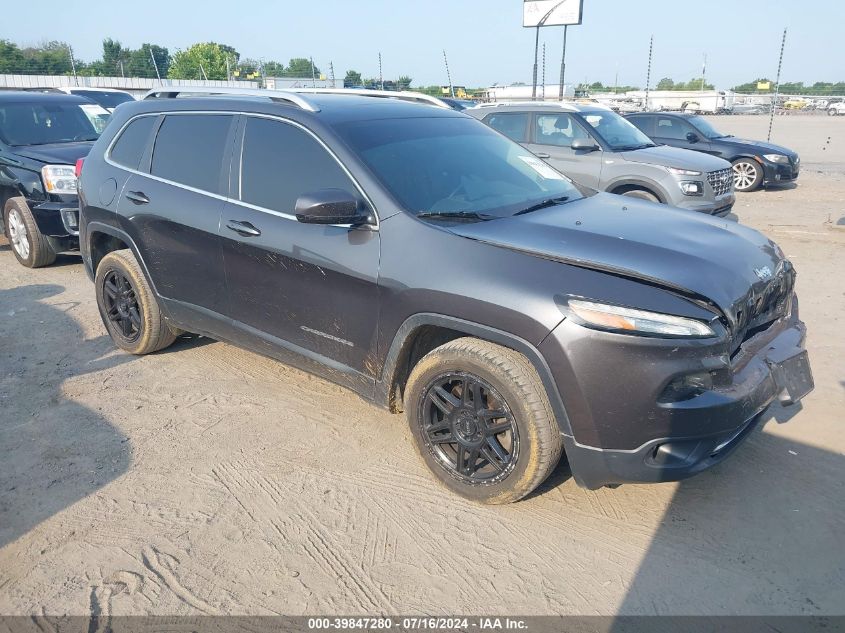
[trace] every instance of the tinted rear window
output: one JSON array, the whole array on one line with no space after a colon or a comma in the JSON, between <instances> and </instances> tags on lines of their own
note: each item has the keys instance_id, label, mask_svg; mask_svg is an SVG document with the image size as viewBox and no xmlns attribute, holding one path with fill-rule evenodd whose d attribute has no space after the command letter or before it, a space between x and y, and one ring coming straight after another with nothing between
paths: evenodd
<instances>
[{"instance_id":1,"label":"tinted rear window","mask_svg":"<svg viewBox=\"0 0 845 633\"><path fill-rule=\"evenodd\" d=\"M126 127L117 140L112 149L110 157L114 162L126 167L137 169L144 151L146 149L150 134L157 118L156 116L146 116L134 120Z\"/></svg>"},{"instance_id":2,"label":"tinted rear window","mask_svg":"<svg viewBox=\"0 0 845 633\"><path fill-rule=\"evenodd\" d=\"M222 162L225 151L226 140L232 121L232 115L167 115L156 138L152 160L151 171L153 175L209 192L219 193L219 186Z\"/></svg>"},{"instance_id":3,"label":"tinted rear window","mask_svg":"<svg viewBox=\"0 0 845 633\"><path fill-rule=\"evenodd\" d=\"M492 128L504 134L516 142L527 142L527 125L529 114L525 113L496 113L488 116L483 120Z\"/></svg>"}]
</instances>

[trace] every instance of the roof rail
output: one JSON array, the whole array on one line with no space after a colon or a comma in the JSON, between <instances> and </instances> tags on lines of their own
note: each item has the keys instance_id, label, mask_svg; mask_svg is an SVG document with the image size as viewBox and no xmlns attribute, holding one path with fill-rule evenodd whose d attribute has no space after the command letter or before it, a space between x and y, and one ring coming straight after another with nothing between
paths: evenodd
<instances>
[{"instance_id":1,"label":"roof rail","mask_svg":"<svg viewBox=\"0 0 845 633\"><path fill-rule=\"evenodd\" d=\"M214 96L226 95L262 97L274 101L287 103L311 112L319 112L320 108L307 98L289 91L248 88L213 87L203 86L184 86L182 87L163 87L152 89L143 96L142 100L161 98L175 98L181 95L191 96L195 95Z\"/></svg>"},{"instance_id":2,"label":"roof rail","mask_svg":"<svg viewBox=\"0 0 845 633\"><path fill-rule=\"evenodd\" d=\"M448 104L436 97L412 91L397 91L349 88L318 88L298 87L289 89L290 92L310 94L334 94L362 96L382 98L391 98L405 101L421 103L444 108L451 109Z\"/></svg>"}]
</instances>

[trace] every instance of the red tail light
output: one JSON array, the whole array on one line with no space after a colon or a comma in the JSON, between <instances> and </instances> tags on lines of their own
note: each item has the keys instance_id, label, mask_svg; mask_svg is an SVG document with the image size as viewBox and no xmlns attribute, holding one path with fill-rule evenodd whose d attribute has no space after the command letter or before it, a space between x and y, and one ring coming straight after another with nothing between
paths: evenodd
<instances>
[{"instance_id":1,"label":"red tail light","mask_svg":"<svg viewBox=\"0 0 845 633\"><path fill-rule=\"evenodd\" d=\"M79 176L80 177L83 165L85 158L81 158L76 161L75 166L75 174L78 180Z\"/></svg>"}]
</instances>

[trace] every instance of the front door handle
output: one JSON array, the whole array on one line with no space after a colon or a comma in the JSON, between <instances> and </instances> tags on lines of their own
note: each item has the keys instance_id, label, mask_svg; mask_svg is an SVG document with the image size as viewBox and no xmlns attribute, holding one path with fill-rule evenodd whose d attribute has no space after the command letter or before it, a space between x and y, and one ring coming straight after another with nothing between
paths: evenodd
<instances>
[{"instance_id":1,"label":"front door handle","mask_svg":"<svg viewBox=\"0 0 845 633\"><path fill-rule=\"evenodd\" d=\"M137 205L144 204L148 204L150 201L148 197L144 193L140 191L130 191L124 196L128 199Z\"/></svg>"},{"instance_id":2,"label":"front door handle","mask_svg":"<svg viewBox=\"0 0 845 633\"><path fill-rule=\"evenodd\" d=\"M543 152L539 152L535 154L538 157L542 159L545 159L550 158L550 154Z\"/></svg>"},{"instance_id":3,"label":"front door handle","mask_svg":"<svg viewBox=\"0 0 845 633\"><path fill-rule=\"evenodd\" d=\"M226 227L242 236L251 237L260 236L262 232L249 222L231 220L227 223Z\"/></svg>"}]
</instances>

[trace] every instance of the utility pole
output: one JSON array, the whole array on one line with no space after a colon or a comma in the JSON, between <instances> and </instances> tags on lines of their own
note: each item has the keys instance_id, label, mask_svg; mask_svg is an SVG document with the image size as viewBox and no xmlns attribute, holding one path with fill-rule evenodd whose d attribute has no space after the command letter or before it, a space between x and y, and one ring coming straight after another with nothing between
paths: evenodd
<instances>
[{"instance_id":1,"label":"utility pole","mask_svg":"<svg viewBox=\"0 0 845 633\"><path fill-rule=\"evenodd\" d=\"M559 85L559 92L558 97L559 101L562 101L564 97L565 66L565 60L567 39L568 25L564 25L563 49L562 50L561 65Z\"/></svg>"},{"instance_id":2,"label":"utility pole","mask_svg":"<svg viewBox=\"0 0 845 633\"><path fill-rule=\"evenodd\" d=\"M226 58L226 65L227 77L227 81L231 81L231 76L230 63L229 56L227 53Z\"/></svg>"},{"instance_id":3,"label":"utility pole","mask_svg":"<svg viewBox=\"0 0 845 633\"><path fill-rule=\"evenodd\" d=\"M704 56L702 70L701 90L702 92L706 89L705 88L706 83L705 82L706 70L707 56L705 52Z\"/></svg>"},{"instance_id":4,"label":"utility pole","mask_svg":"<svg viewBox=\"0 0 845 633\"><path fill-rule=\"evenodd\" d=\"M156 74L158 80L161 85L161 79L159 71L156 60L151 47L149 47L149 50L151 58Z\"/></svg>"},{"instance_id":5,"label":"utility pole","mask_svg":"<svg viewBox=\"0 0 845 633\"><path fill-rule=\"evenodd\" d=\"M648 62L647 77L645 95L645 111L649 111L649 100L650 80L651 68L652 64L653 44L653 34L650 39L649 53Z\"/></svg>"},{"instance_id":6,"label":"utility pole","mask_svg":"<svg viewBox=\"0 0 845 633\"><path fill-rule=\"evenodd\" d=\"M72 49L69 45L68 47L68 52L71 64L72 69L72 73L74 77L75 83L78 87L79 84L76 70L74 57Z\"/></svg>"},{"instance_id":7,"label":"utility pole","mask_svg":"<svg viewBox=\"0 0 845 633\"><path fill-rule=\"evenodd\" d=\"M537 88L538 68L539 37L540 23L535 27L535 51L533 69L532 94L532 99L536 99Z\"/></svg>"},{"instance_id":8,"label":"utility pole","mask_svg":"<svg viewBox=\"0 0 845 633\"><path fill-rule=\"evenodd\" d=\"M449 86L450 96L454 99L454 91L450 73L448 62L445 49L444 48L443 52L445 68L446 68L448 84Z\"/></svg>"},{"instance_id":9,"label":"utility pole","mask_svg":"<svg viewBox=\"0 0 845 633\"><path fill-rule=\"evenodd\" d=\"M544 41L542 52L542 100L545 101L545 82L546 60L546 45Z\"/></svg>"},{"instance_id":10,"label":"utility pole","mask_svg":"<svg viewBox=\"0 0 845 633\"><path fill-rule=\"evenodd\" d=\"M206 73L201 62L200 61L199 65L201 72L202 75L205 81L208 81L208 78Z\"/></svg>"},{"instance_id":11,"label":"utility pole","mask_svg":"<svg viewBox=\"0 0 845 633\"><path fill-rule=\"evenodd\" d=\"M125 78L124 65L123 59L119 61L121 76L123 78Z\"/></svg>"},{"instance_id":12,"label":"utility pole","mask_svg":"<svg viewBox=\"0 0 845 633\"><path fill-rule=\"evenodd\" d=\"M617 61L616 68L614 86L614 94L618 94L618 83L619 65Z\"/></svg>"},{"instance_id":13,"label":"utility pole","mask_svg":"<svg viewBox=\"0 0 845 633\"><path fill-rule=\"evenodd\" d=\"M380 52L378 53L379 67L379 76L380 88L383 92L384 88L383 72L382 65L382 56Z\"/></svg>"},{"instance_id":14,"label":"utility pole","mask_svg":"<svg viewBox=\"0 0 845 633\"><path fill-rule=\"evenodd\" d=\"M335 80L335 76L333 66L333 62L330 61L330 76L332 88L336 88Z\"/></svg>"},{"instance_id":15,"label":"utility pole","mask_svg":"<svg viewBox=\"0 0 845 633\"><path fill-rule=\"evenodd\" d=\"M782 63L784 52L787 32L787 28L785 28L783 34L777 73L775 94L772 103L770 114L770 118L767 141L771 141L771 135L775 110L777 106L779 91L779 85L781 73Z\"/></svg>"},{"instance_id":16,"label":"utility pole","mask_svg":"<svg viewBox=\"0 0 845 633\"><path fill-rule=\"evenodd\" d=\"M313 57L309 58L311 66L312 82L312 87L316 87L316 84L315 69L313 61Z\"/></svg>"}]
</instances>

